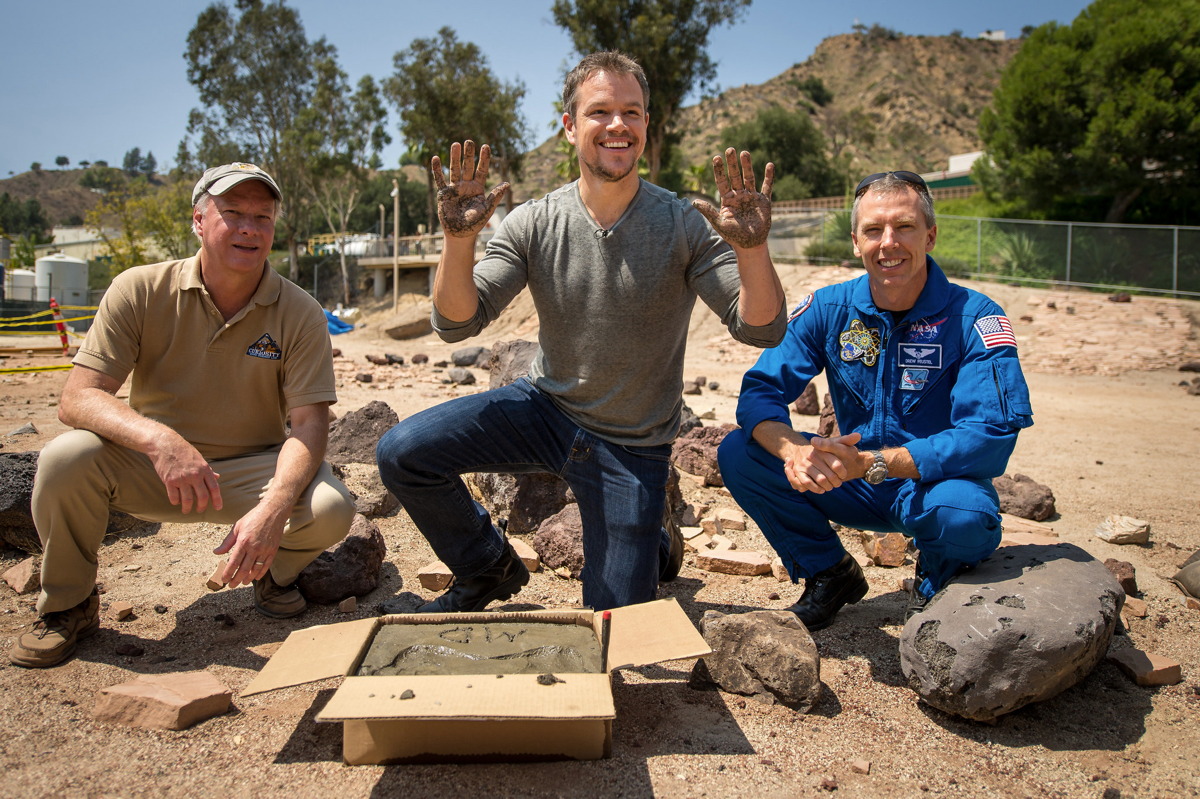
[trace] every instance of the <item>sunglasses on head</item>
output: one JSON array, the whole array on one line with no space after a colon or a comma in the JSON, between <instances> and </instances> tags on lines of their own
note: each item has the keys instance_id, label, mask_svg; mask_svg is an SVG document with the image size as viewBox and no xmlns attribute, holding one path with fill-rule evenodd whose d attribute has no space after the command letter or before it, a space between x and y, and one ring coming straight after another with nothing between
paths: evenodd
<instances>
[{"instance_id":1,"label":"sunglasses on head","mask_svg":"<svg viewBox=\"0 0 1200 799\"><path fill-rule=\"evenodd\" d=\"M908 171L900 170L896 171L874 173L864 178L857 186L854 195L857 200L867 189L871 185L889 176L893 176L898 179L913 186L920 191L928 193L927 183L918 174Z\"/></svg>"}]
</instances>

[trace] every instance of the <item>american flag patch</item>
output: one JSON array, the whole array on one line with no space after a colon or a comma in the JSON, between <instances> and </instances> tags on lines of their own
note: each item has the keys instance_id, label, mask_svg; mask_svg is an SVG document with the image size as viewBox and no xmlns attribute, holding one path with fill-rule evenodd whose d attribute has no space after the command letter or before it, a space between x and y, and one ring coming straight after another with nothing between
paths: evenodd
<instances>
[{"instance_id":1,"label":"american flag patch","mask_svg":"<svg viewBox=\"0 0 1200 799\"><path fill-rule=\"evenodd\" d=\"M1002 346L1011 346L1015 348L1017 344L1011 323L1006 316L997 315L980 318L974 323L974 327L984 344L986 349Z\"/></svg>"},{"instance_id":2,"label":"american flag patch","mask_svg":"<svg viewBox=\"0 0 1200 799\"><path fill-rule=\"evenodd\" d=\"M813 294L810 293L802 300L790 314L787 320L789 323L801 315L810 307L813 300L814 299Z\"/></svg>"}]
</instances>

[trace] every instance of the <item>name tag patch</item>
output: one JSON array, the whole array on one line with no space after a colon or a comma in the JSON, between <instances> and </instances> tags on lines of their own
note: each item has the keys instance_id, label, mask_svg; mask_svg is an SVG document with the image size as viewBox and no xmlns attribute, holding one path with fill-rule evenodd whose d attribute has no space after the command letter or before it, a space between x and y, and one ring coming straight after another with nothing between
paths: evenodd
<instances>
[{"instance_id":1,"label":"name tag patch","mask_svg":"<svg viewBox=\"0 0 1200 799\"><path fill-rule=\"evenodd\" d=\"M281 359L282 352L281 348L275 340L268 334L264 334L249 347L246 353L248 356L272 360L277 360Z\"/></svg>"},{"instance_id":2,"label":"name tag patch","mask_svg":"<svg viewBox=\"0 0 1200 799\"><path fill-rule=\"evenodd\" d=\"M942 369L942 344L921 344L900 344L899 349L899 366L904 367L918 367L926 369Z\"/></svg>"},{"instance_id":3,"label":"name tag patch","mask_svg":"<svg viewBox=\"0 0 1200 799\"><path fill-rule=\"evenodd\" d=\"M921 391L928 380L929 374L929 369L922 369L904 368L902 375L900 389L910 391Z\"/></svg>"}]
</instances>

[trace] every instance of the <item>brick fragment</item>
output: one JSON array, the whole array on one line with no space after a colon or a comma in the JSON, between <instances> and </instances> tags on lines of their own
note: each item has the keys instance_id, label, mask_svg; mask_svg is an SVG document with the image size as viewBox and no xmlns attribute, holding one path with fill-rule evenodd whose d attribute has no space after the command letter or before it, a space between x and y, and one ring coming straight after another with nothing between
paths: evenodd
<instances>
[{"instance_id":1,"label":"brick fragment","mask_svg":"<svg viewBox=\"0 0 1200 799\"><path fill-rule=\"evenodd\" d=\"M116 620L121 621L126 619L133 615L134 607L131 602L123 601L113 602L110 608L111 613Z\"/></svg>"},{"instance_id":2,"label":"brick fragment","mask_svg":"<svg viewBox=\"0 0 1200 799\"><path fill-rule=\"evenodd\" d=\"M1013 531L1003 530L1000 546L1015 546L1031 544L1036 545L1054 545L1062 543L1060 539L1056 537L1036 533Z\"/></svg>"},{"instance_id":3,"label":"brick fragment","mask_svg":"<svg viewBox=\"0 0 1200 799\"><path fill-rule=\"evenodd\" d=\"M1124 591L1127 595L1132 595L1138 592L1135 569L1131 563L1113 558L1109 558L1104 561L1105 566L1121 586Z\"/></svg>"},{"instance_id":4,"label":"brick fragment","mask_svg":"<svg viewBox=\"0 0 1200 799\"><path fill-rule=\"evenodd\" d=\"M1025 533L1037 535L1056 537L1053 526L1027 519L1007 513L1000 513L1003 533Z\"/></svg>"},{"instance_id":5,"label":"brick fragment","mask_svg":"<svg viewBox=\"0 0 1200 799\"><path fill-rule=\"evenodd\" d=\"M100 721L154 729L181 730L205 719L228 712L233 692L206 670L171 674L142 675L128 682L102 689L98 694L93 716Z\"/></svg>"},{"instance_id":6,"label":"brick fragment","mask_svg":"<svg viewBox=\"0 0 1200 799\"><path fill-rule=\"evenodd\" d=\"M742 531L746 530L746 522L745 515L739 511L729 508L718 508L715 512L715 517L722 530L727 530Z\"/></svg>"},{"instance_id":7,"label":"brick fragment","mask_svg":"<svg viewBox=\"0 0 1200 799\"><path fill-rule=\"evenodd\" d=\"M736 551L720 549L697 552L695 567L711 572L739 575L755 575L771 573L770 561L762 553L750 551Z\"/></svg>"},{"instance_id":8,"label":"brick fragment","mask_svg":"<svg viewBox=\"0 0 1200 799\"><path fill-rule=\"evenodd\" d=\"M350 596L341 601L338 605L338 611L342 613L351 613L357 610L357 596Z\"/></svg>"},{"instance_id":9,"label":"brick fragment","mask_svg":"<svg viewBox=\"0 0 1200 799\"><path fill-rule=\"evenodd\" d=\"M1136 597L1127 596L1122 608L1122 614L1138 618L1145 618L1148 613L1148 607L1145 601Z\"/></svg>"},{"instance_id":10,"label":"brick fragment","mask_svg":"<svg viewBox=\"0 0 1200 799\"><path fill-rule=\"evenodd\" d=\"M781 582L790 582L791 578L787 570L780 557L776 557L771 562L771 570L774 577Z\"/></svg>"},{"instance_id":11,"label":"brick fragment","mask_svg":"<svg viewBox=\"0 0 1200 799\"><path fill-rule=\"evenodd\" d=\"M874 561L863 553L856 552L851 554L853 558L861 568L867 568L874 565Z\"/></svg>"},{"instance_id":12,"label":"brick fragment","mask_svg":"<svg viewBox=\"0 0 1200 799\"><path fill-rule=\"evenodd\" d=\"M712 539L708 534L703 533L689 538L685 538L684 544L686 549L695 552L706 550L711 548L713 543Z\"/></svg>"},{"instance_id":13,"label":"brick fragment","mask_svg":"<svg viewBox=\"0 0 1200 799\"><path fill-rule=\"evenodd\" d=\"M711 548L718 550L734 550L738 547L735 542L722 534L718 533L712 536Z\"/></svg>"},{"instance_id":14,"label":"brick fragment","mask_svg":"<svg viewBox=\"0 0 1200 799\"><path fill-rule=\"evenodd\" d=\"M440 591L446 589L453 579L453 574L445 564L440 561L436 561L420 568L417 573L418 580L424 589L432 591Z\"/></svg>"},{"instance_id":15,"label":"brick fragment","mask_svg":"<svg viewBox=\"0 0 1200 799\"><path fill-rule=\"evenodd\" d=\"M34 557L29 557L4 572L2 578L17 594L21 595L31 593L40 589L40 561Z\"/></svg>"},{"instance_id":16,"label":"brick fragment","mask_svg":"<svg viewBox=\"0 0 1200 799\"><path fill-rule=\"evenodd\" d=\"M851 770L856 773L865 775L870 773L871 762L863 759L857 759L851 762Z\"/></svg>"},{"instance_id":17,"label":"brick fragment","mask_svg":"<svg viewBox=\"0 0 1200 799\"><path fill-rule=\"evenodd\" d=\"M219 563L212 574L208 579L206 583L207 588L211 591L218 591L223 589L226 584L222 578L222 573L225 567L226 563Z\"/></svg>"},{"instance_id":18,"label":"brick fragment","mask_svg":"<svg viewBox=\"0 0 1200 799\"><path fill-rule=\"evenodd\" d=\"M1182 680L1181 665L1172 659L1133 648L1126 648L1108 654L1106 659L1113 663L1124 673L1139 685L1147 686L1174 685Z\"/></svg>"},{"instance_id":19,"label":"brick fragment","mask_svg":"<svg viewBox=\"0 0 1200 799\"><path fill-rule=\"evenodd\" d=\"M509 542L518 556L530 572L537 572L540 568L540 556L529 544L522 540L517 538L509 538Z\"/></svg>"}]
</instances>

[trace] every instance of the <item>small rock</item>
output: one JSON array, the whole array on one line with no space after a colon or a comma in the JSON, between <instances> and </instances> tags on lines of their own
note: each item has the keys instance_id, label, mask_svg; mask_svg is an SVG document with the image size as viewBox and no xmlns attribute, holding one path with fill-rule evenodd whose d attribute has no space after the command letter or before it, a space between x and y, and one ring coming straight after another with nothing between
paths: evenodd
<instances>
[{"instance_id":1,"label":"small rock","mask_svg":"<svg viewBox=\"0 0 1200 799\"><path fill-rule=\"evenodd\" d=\"M870 761L861 759L857 759L851 762L851 770L856 773L866 775L870 773L871 765Z\"/></svg>"},{"instance_id":2,"label":"small rock","mask_svg":"<svg viewBox=\"0 0 1200 799\"><path fill-rule=\"evenodd\" d=\"M122 568L122 572L133 573L138 572L141 568L141 566L137 564L129 564Z\"/></svg>"},{"instance_id":3,"label":"small rock","mask_svg":"<svg viewBox=\"0 0 1200 799\"><path fill-rule=\"evenodd\" d=\"M2 578L18 595L28 594L40 589L40 559L33 557L29 557L4 572Z\"/></svg>"},{"instance_id":4,"label":"small rock","mask_svg":"<svg viewBox=\"0 0 1200 799\"><path fill-rule=\"evenodd\" d=\"M419 365L427 363L429 360L429 355L422 353L417 353L412 356L411 362L415 365Z\"/></svg>"},{"instance_id":5,"label":"small rock","mask_svg":"<svg viewBox=\"0 0 1200 799\"><path fill-rule=\"evenodd\" d=\"M1104 561L1104 565L1119 583L1126 594L1131 595L1138 593L1135 570L1131 563L1110 558Z\"/></svg>"},{"instance_id":6,"label":"small rock","mask_svg":"<svg viewBox=\"0 0 1200 799\"><path fill-rule=\"evenodd\" d=\"M540 567L540 557L536 551L528 544L523 540L516 538L508 538L509 542L517 555L526 567L531 573L539 571Z\"/></svg>"},{"instance_id":7,"label":"small rock","mask_svg":"<svg viewBox=\"0 0 1200 799\"><path fill-rule=\"evenodd\" d=\"M897 567L903 565L907 558L909 543L907 537L902 533L895 532L885 533L862 531L860 535L864 551L874 564L889 567Z\"/></svg>"},{"instance_id":8,"label":"small rock","mask_svg":"<svg viewBox=\"0 0 1200 799\"><path fill-rule=\"evenodd\" d=\"M761 553L749 551L711 550L696 552L695 566L700 569L711 572L750 576L771 573L771 565L767 557Z\"/></svg>"},{"instance_id":9,"label":"small rock","mask_svg":"<svg viewBox=\"0 0 1200 799\"><path fill-rule=\"evenodd\" d=\"M733 540L722 534L718 533L711 537L712 542L710 546L715 550L737 550L737 544Z\"/></svg>"},{"instance_id":10,"label":"small rock","mask_svg":"<svg viewBox=\"0 0 1200 799\"><path fill-rule=\"evenodd\" d=\"M1111 662L1139 685L1146 686L1175 685L1182 680L1181 665L1172 659L1132 648L1128 648L1109 653L1106 659Z\"/></svg>"},{"instance_id":11,"label":"small rock","mask_svg":"<svg viewBox=\"0 0 1200 799\"><path fill-rule=\"evenodd\" d=\"M162 604L158 604L154 606L155 612L159 614L164 614L168 612L168 607Z\"/></svg>"},{"instance_id":12,"label":"small rock","mask_svg":"<svg viewBox=\"0 0 1200 799\"><path fill-rule=\"evenodd\" d=\"M709 381L707 387L710 391L717 392L720 388L720 383L717 381Z\"/></svg>"},{"instance_id":13,"label":"small rock","mask_svg":"<svg viewBox=\"0 0 1200 799\"><path fill-rule=\"evenodd\" d=\"M418 580L424 589L431 591L442 591L449 587L454 577L453 573L444 563L439 560L419 568L417 572Z\"/></svg>"},{"instance_id":14,"label":"small rock","mask_svg":"<svg viewBox=\"0 0 1200 799\"><path fill-rule=\"evenodd\" d=\"M198 722L228 712L233 692L207 671L169 674L142 675L128 682L104 688L99 692L93 714L98 721L155 729L183 730Z\"/></svg>"},{"instance_id":15,"label":"small rock","mask_svg":"<svg viewBox=\"0 0 1200 799\"><path fill-rule=\"evenodd\" d=\"M476 381L475 375L470 370L460 367L455 367L448 370L447 377L451 383L462 385L473 385Z\"/></svg>"},{"instance_id":16,"label":"small rock","mask_svg":"<svg viewBox=\"0 0 1200 799\"><path fill-rule=\"evenodd\" d=\"M411 592L405 591L381 603L378 607L379 615L404 614L416 612L419 607L426 603L425 599Z\"/></svg>"},{"instance_id":17,"label":"small rock","mask_svg":"<svg viewBox=\"0 0 1200 799\"><path fill-rule=\"evenodd\" d=\"M713 539L707 534L702 532L685 539L684 544L686 549L690 551L695 552L706 550L712 547ZM700 529L698 528L685 528L688 529Z\"/></svg>"},{"instance_id":18,"label":"small rock","mask_svg":"<svg viewBox=\"0 0 1200 799\"><path fill-rule=\"evenodd\" d=\"M341 601L337 606L339 613L354 613L357 609L357 597L352 595Z\"/></svg>"},{"instance_id":19,"label":"small rock","mask_svg":"<svg viewBox=\"0 0 1200 799\"><path fill-rule=\"evenodd\" d=\"M39 431L37 429L32 423L27 423L12 430L7 434L8 436L29 435L37 435Z\"/></svg>"},{"instance_id":20,"label":"small rock","mask_svg":"<svg viewBox=\"0 0 1200 799\"><path fill-rule=\"evenodd\" d=\"M459 349L454 351L451 356L451 360L455 366L462 367L474 366L485 360L490 354L483 346L472 346Z\"/></svg>"},{"instance_id":21,"label":"small rock","mask_svg":"<svg viewBox=\"0 0 1200 799\"><path fill-rule=\"evenodd\" d=\"M133 616L134 610L134 606L130 603L126 601L113 602L110 609L114 617L118 621L123 621Z\"/></svg>"},{"instance_id":22,"label":"small rock","mask_svg":"<svg viewBox=\"0 0 1200 799\"><path fill-rule=\"evenodd\" d=\"M715 519L721 530L743 531L747 529L745 515L738 511L728 508L718 508L715 512Z\"/></svg>"},{"instance_id":23,"label":"small rock","mask_svg":"<svg viewBox=\"0 0 1200 799\"><path fill-rule=\"evenodd\" d=\"M373 375L369 373L359 373L355 375L355 380L362 383L369 383L373 382Z\"/></svg>"},{"instance_id":24,"label":"small rock","mask_svg":"<svg viewBox=\"0 0 1200 799\"><path fill-rule=\"evenodd\" d=\"M144 653L144 648L134 644L126 642L122 642L115 646L114 651L119 655L131 657L141 657Z\"/></svg>"},{"instance_id":25,"label":"small rock","mask_svg":"<svg viewBox=\"0 0 1200 799\"><path fill-rule=\"evenodd\" d=\"M771 570L774 577L781 582L790 582L791 578L781 558L777 557L771 561Z\"/></svg>"},{"instance_id":26,"label":"small rock","mask_svg":"<svg viewBox=\"0 0 1200 799\"><path fill-rule=\"evenodd\" d=\"M701 395L702 391L701 387L697 385L690 385L683 389L682 394L689 396Z\"/></svg>"},{"instance_id":27,"label":"small rock","mask_svg":"<svg viewBox=\"0 0 1200 799\"><path fill-rule=\"evenodd\" d=\"M1143 600L1133 596L1126 596L1122 611L1122 615L1138 618L1145 618L1148 614L1148 608L1147 603Z\"/></svg>"},{"instance_id":28,"label":"small rock","mask_svg":"<svg viewBox=\"0 0 1200 799\"><path fill-rule=\"evenodd\" d=\"M1149 541L1150 527L1149 522L1130 517L1113 514L1107 517L1096 530L1095 535L1102 540L1110 543L1123 545L1128 544L1144 544Z\"/></svg>"}]
</instances>

